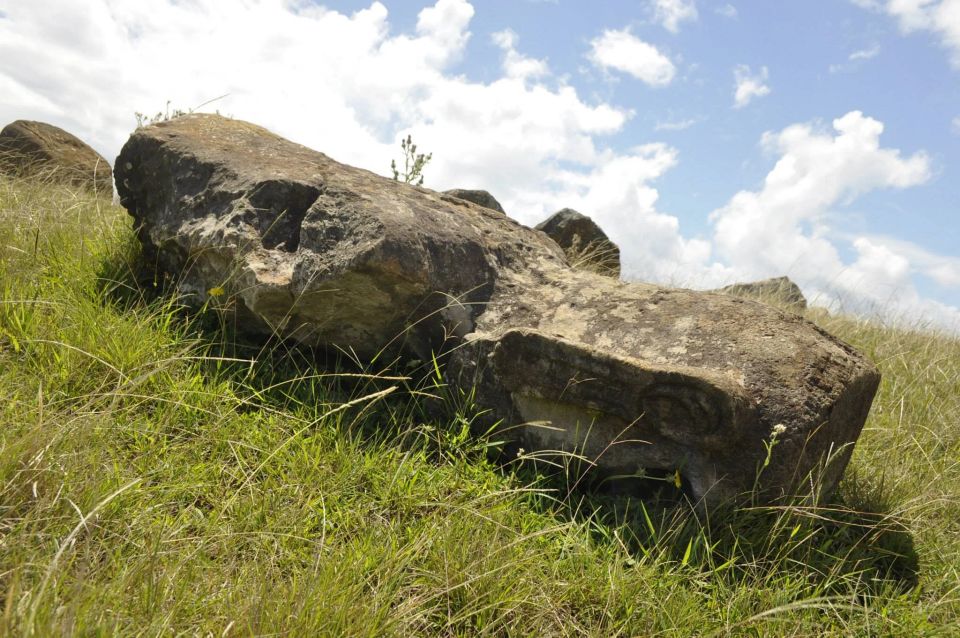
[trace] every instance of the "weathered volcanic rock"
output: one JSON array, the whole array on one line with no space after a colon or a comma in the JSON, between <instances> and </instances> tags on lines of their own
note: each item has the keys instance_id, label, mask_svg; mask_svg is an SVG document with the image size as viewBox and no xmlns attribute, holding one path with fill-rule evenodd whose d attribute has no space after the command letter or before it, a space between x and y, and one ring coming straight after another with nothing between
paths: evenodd
<instances>
[{"instance_id":1,"label":"weathered volcanic rock","mask_svg":"<svg viewBox=\"0 0 960 638\"><path fill-rule=\"evenodd\" d=\"M457 198L414 187L334 162L323 154L289 142L255 125L211 115L192 115L135 131L117 159L116 175L121 202L135 218L149 259L180 278L180 290L196 305L207 301L209 288L221 287L236 294L235 302L248 330L264 333L283 332L309 344L349 346L362 357L371 357L392 343L426 356L444 346L444 327L464 337L491 296L500 271L536 271L566 267L561 250L547 238L524 228L503 214Z\"/></svg>"},{"instance_id":2,"label":"weathered volcanic rock","mask_svg":"<svg viewBox=\"0 0 960 638\"><path fill-rule=\"evenodd\" d=\"M18 120L0 130L0 173L13 176L39 176L56 182L89 188L105 195L113 195L113 179L110 165L105 159L89 146L71 134L58 127L41 122Z\"/></svg>"},{"instance_id":3,"label":"weathered volcanic rock","mask_svg":"<svg viewBox=\"0 0 960 638\"><path fill-rule=\"evenodd\" d=\"M836 485L867 415L879 378L875 368L858 353L799 317L763 304L718 293L700 293L621 281L570 268L554 241L492 210L336 163L324 155L278 137L257 126L208 115L192 115L135 131L116 161L120 199L134 217L147 253L182 282L180 288L199 304L215 286L228 291L219 304L234 309L252 330L283 333L307 343L349 348L366 357L393 343L422 358L445 347L448 382L477 389L477 402L530 449L578 451L596 462L598 472L680 471L689 494L709 504L750 491L758 478L759 498L769 500L805 488L804 477L812 471L826 492ZM757 477L774 437L770 463Z\"/></svg>"},{"instance_id":4,"label":"weathered volcanic rock","mask_svg":"<svg viewBox=\"0 0 960 638\"><path fill-rule=\"evenodd\" d=\"M443 192L446 195L462 199L501 213L505 213L500 203L487 190L452 189Z\"/></svg>"},{"instance_id":5,"label":"weathered volcanic rock","mask_svg":"<svg viewBox=\"0 0 960 638\"><path fill-rule=\"evenodd\" d=\"M738 283L721 288L718 292L764 301L771 301L801 311L807 309L807 301L796 283L795 283L786 276L746 283Z\"/></svg>"},{"instance_id":6,"label":"weathered volcanic rock","mask_svg":"<svg viewBox=\"0 0 960 638\"><path fill-rule=\"evenodd\" d=\"M536 229L544 232L563 248L574 266L619 278L621 268L619 248L611 241L600 227L589 217L569 208L564 208L536 226Z\"/></svg>"}]
</instances>

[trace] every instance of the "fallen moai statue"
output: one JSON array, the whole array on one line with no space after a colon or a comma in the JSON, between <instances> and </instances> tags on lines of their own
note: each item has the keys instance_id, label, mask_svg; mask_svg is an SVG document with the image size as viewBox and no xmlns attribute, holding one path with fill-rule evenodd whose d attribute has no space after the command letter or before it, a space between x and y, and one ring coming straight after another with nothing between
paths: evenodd
<instances>
[{"instance_id":1,"label":"fallen moai statue","mask_svg":"<svg viewBox=\"0 0 960 638\"><path fill-rule=\"evenodd\" d=\"M179 279L181 290L200 305L214 288L224 288L238 317L250 330L287 335L307 344L348 348L365 357L391 346L425 359L444 350L448 382L475 389L478 403L519 437L527 450L574 450L592 460L600 472L622 475L641 471L680 472L688 495L708 505L751 492L762 502L804 489L809 474L826 493L837 484L869 410L879 379L876 369L857 352L799 317L763 304L726 295L623 282L571 268L555 242L493 210L344 165L251 124L210 115L190 115L135 131L115 162L120 200L133 216L148 257Z\"/></svg>"}]
</instances>

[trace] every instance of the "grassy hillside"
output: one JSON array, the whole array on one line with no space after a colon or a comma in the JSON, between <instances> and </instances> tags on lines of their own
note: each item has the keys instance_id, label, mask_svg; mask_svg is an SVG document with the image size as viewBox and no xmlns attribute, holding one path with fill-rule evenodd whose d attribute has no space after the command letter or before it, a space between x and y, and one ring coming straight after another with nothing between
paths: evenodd
<instances>
[{"instance_id":1,"label":"grassy hillside","mask_svg":"<svg viewBox=\"0 0 960 638\"><path fill-rule=\"evenodd\" d=\"M148 294L132 274L138 251L126 212L104 200L54 187L0 182L0 636L52 635L641 636L959 635L960 611L960 341L929 333L894 330L841 318L813 317L829 330L861 348L882 368L884 382L841 489L831 502L816 506L744 507L699 520L686 505L664 497L639 500L572 489L570 473L541 474L528 458L493 461L497 441L466 436L473 414L467 398L447 395L434 374L342 364L309 365L310 355L277 341L252 350L236 344L211 311L190 320L169 296ZM446 404L439 421L429 403Z\"/></svg>"}]
</instances>

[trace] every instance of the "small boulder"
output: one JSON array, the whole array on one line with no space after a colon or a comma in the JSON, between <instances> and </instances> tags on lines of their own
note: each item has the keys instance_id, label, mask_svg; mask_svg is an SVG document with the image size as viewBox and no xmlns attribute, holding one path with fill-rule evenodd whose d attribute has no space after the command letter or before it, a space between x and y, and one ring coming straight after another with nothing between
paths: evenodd
<instances>
[{"instance_id":1,"label":"small boulder","mask_svg":"<svg viewBox=\"0 0 960 638\"><path fill-rule=\"evenodd\" d=\"M73 135L58 127L42 122L18 120L0 130L0 173L11 176L24 177L40 177L60 183L89 188L100 194L111 196L113 192L113 179L110 163L91 147Z\"/></svg>"},{"instance_id":2,"label":"small boulder","mask_svg":"<svg viewBox=\"0 0 960 638\"><path fill-rule=\"evenodd\" d=\"M573 266L579 268L619 278L621 269L619 248L611 241L600 227L589 217L569 208L564 208L536 226L535 228L545 233L564 250Z\"/></svg>"},{"instance_id":3,"label":"small boulder","mask_svg":"<svg viewBox=\"0 0 960 638\"><path fill-rule=\"evenodd\" d=\"M799 312L804 311L807 307L807 302L799 287L787 277L783 276L754 282L733 284L719 289L718 292L763 301L790 308Z\"/></svg>"},{"instance_id":4,"label":"small boulder","mask_svg":"<svg viewBox=\"0 0 960 638\"><path fill-rule=\"evenodd\" d=\"M498 201L486 190L453 189L444 191L444 195L454 197L474 203L478 205L501 213L505 213L504 209Z\"/></svg>"}]
</instances>

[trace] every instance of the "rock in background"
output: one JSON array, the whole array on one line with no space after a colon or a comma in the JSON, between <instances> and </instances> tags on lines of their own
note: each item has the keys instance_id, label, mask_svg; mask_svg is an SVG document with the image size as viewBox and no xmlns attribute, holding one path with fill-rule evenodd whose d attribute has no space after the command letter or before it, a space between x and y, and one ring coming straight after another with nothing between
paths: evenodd
<instances>
[{"instance_id":1,"label":"rock in background","mask_svg":"<svg viewBox=\"0 0 960 638\"><path fill-rule=\"evenodd\" d=\"M117 184L122 204L132 213L149 259L176 277L186 300L198 305L207 301L212 289L225 289L223 306L252 331L287 336L312 345L348 347L364 358L391 349L424 359L444 350L447 382L466 390L476 389L477 404L531 450L567 450L595 461L598 472L621 475L644 471L679 472L692 499L712 504L749 493L762 502L809 489L808 475L820 492L829 493L837 484L865 420L880 376L859 353L799 317L759 303L717 293L699 293L619 280L570 268L559 247L543 233L521 226L498 211L341 164L251 124L208 115L191 115L135 131L117 159Z\"/></svg>"},{"instance_id":2,"label":"rock in background","mask_svg":"<svg viewBox=\"0 0 960 638\"><path fill-rule=\"evenodd\" d=\"M110 164L92 148L76 137L60 128L43 122L17 120L0 130L0 173L18 177L37 177L55 182L88 188L102 195L113 196L113 178Z\"/></svg>"},{"instance_id":3,"label":"rock in background","mask_svg":"<svg viewBox=\"0 0 960 638\"><path fill-rule=\"evenodd\" d=\"M619 248L611 241L600 227L589 217L569 208L564 208L536 226L535 228L545 233L563 248L573 266L579 268L615 277L620 277L621 268Z\"/></svg>"},{"instance_id":4,"label":"rock in background","mask_svg":"<svg viewBox=\"0 0 960 638\"><path fill-rule=\"evenodd\" d=\"M501 205L492 194L485 190L455 189L444 191L445 195L462 199L501 213L506 213Z\"/></svg>"},{"instance_id":5,"label":"rock in background","mask_svg":"<svg viewBox=\"0 0 960 638\"><path fill-rule=\"evenodd\" d=\"M738 283L721 288L719 292L772 303L776 305L784 306L799 312L806 310L807 302L799 287L787 277L779 277L747 283Z\"/></svg>"}]
</instances>

